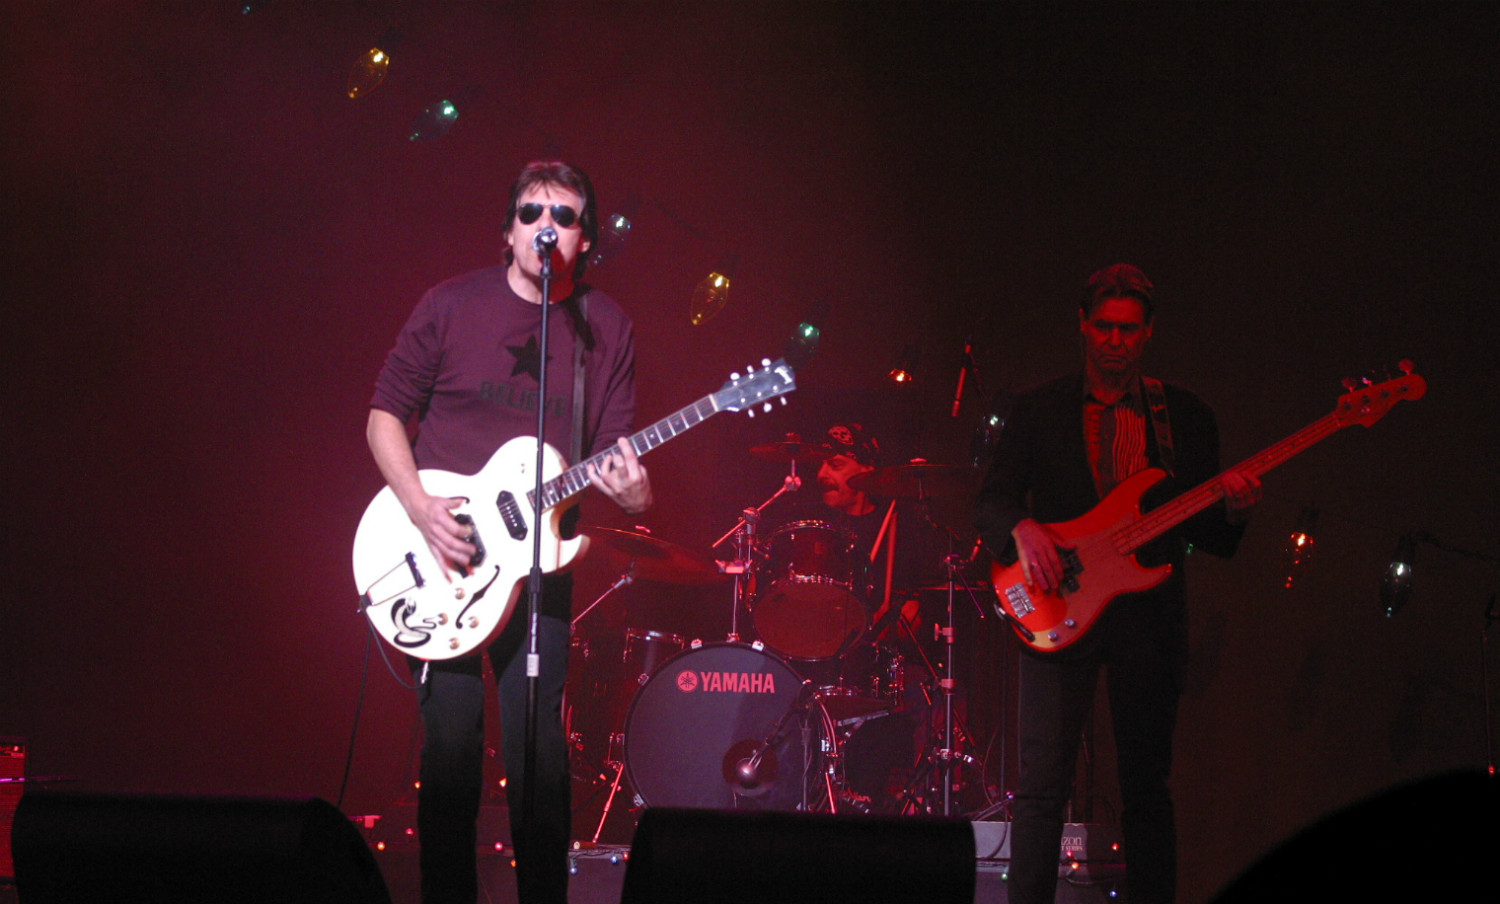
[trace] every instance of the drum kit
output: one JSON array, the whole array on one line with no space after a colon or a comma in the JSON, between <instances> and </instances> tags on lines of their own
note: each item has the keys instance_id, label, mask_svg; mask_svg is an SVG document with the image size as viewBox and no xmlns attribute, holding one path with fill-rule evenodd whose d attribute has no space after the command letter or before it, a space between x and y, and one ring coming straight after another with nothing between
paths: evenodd
<instances>
[{"instance_id":1,"label":"drum kit","mask_svg":"<svg viewBox=\"0 0 1500 904\"><path fill-rule=\"evenodd\" d=\"M970 471L922 462L876 469L850 480L851 487L891 502L874 550L838 518L791 520L760 532L761 512L799 484L796 465L818 462L832 454L826 447L790 440L753 447L754 458L788 464L791 474L770 500L742 512L737 524L713 544L717 559L643 533L601 528L584 529L621 577L574 619L575 665L591 672L590 693L570 689L567 719L578 799L602 804L593 839L597 843L624 792L636 809L651 806L954 815L984 810L1000 795L985 782L982 757L964 725L953 672L953 609L966 594L983 619L985 610L965 572L970 556L951 553L942 560L948 579L940 585L907 586L871 573L878 552L895 561L895 531L886 532L899 503L950 538L953 532L932 523L925 502L932 495L965 491ZM607 597L636 580L723 591L730 599L730 630L723 640L705 641L640 626L625 627L623 641L582 640L580 627ZM946 617L922 618L921 598L933 600L945 593Z\"/></svg>"}]
</instances>

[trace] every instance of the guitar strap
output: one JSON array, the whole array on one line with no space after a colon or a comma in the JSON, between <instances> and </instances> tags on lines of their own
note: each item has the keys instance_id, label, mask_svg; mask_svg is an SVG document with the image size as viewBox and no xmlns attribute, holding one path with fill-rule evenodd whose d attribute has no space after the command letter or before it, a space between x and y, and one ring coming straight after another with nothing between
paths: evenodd
<instances>
[{"instance_id":1,"label":"guitar strap","mask_svg":"<svg viewBox=\"0 0 1500 904\"><path fill-rule=\"evenodd\" d=\"M568 465L578 464L582 459L582 445L585 408L585 377L583 359L587 322L588 293L586 291L579 299L580 324L575 334L573 367L574 375L574 384L572 398L572 427Z\"/></svg>"},{"instance_id":2,"label":"guitar strap","mask_svg":"<svg viewBox=\"0 0 1500 904\"><path fill-rule=\"evenodd\" d=\"M1163 385L1159 380L1143 376L1141 379L1155 435L1159 461L1162 468L1170 476L1175 476L1175 455L1170 427L1170 422Z\"/></svg>"}]
</instances>

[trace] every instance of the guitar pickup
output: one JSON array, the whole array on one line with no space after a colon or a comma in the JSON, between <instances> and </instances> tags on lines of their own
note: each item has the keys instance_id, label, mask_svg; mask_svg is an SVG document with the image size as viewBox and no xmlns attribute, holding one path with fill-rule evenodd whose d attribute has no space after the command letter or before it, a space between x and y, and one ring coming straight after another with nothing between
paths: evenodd
<instances>
[{"instance_id":1,"label":"guitar pickup","mask_svg":"<svg viewBox=\"0 0 1500 904\"><path fill-rule=\"evenodd\" d=\"M496 498L496 506L509 534L513 540L520 541L527 537L527 528L519 507L513 494L507 490L501 492Z\"/></svg>"},{"instance_id":2,"label":"guitar pickup","mask_svg":"<svg viewBox=\"0 0 1500 904\"><path fill-rule=\"evenodd\" d=\"M476 547L476 551L467 563L471 569L477 569L484 561L486 554L486 550L481 537L474 525L472 516L465 513L455 514L455 520L460 524L469 528L469 533L466 540Z\"/></svg>"},{"instance_id":3,"label":"guitar pickup","mask_svg":"<svg viewBox=\"0 0 1500 904\"><path fill-rule=\"evenodd\" d=\"M1080 588L1078 577L1083 571L1082 563L1075 549L1058 549L1064 571L1061 589L1064 592L1077 592Z\"/></svg>"}]
</instances>

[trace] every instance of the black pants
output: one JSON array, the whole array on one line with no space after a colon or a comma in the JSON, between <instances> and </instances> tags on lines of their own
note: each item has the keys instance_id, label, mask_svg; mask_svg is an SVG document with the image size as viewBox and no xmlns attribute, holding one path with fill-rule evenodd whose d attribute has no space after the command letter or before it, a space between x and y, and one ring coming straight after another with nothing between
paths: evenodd
<instances>
[{"instance_id":1,"label":"black pants","mask_svg":"<svg viewBox=\"0 0 1500 904\"><path fill-rule=\"evenodd\" d=\"M540 677L538 695L535 815L531 833L521 826L527 689L526 673L527 624L525 591L508 626L487 650L497 680L504 758L519 897L526 904L566 904L571 807L567 749L560 711L568 668L570 581L547 579L539 627ZM482 793L484 748L484 687L481 658L477 656L428 663L427 680L418 690L424 733L420 779L418 823L423 904L475 904L478 894L476 822ZM412 674L420 677L423 664L415 662Z\"/></svg>"},{"instance_id":2,"label":"black pants","mask_svg":"<svg viewBox=\"0 0 1500 904\"><path fill-rule=\"evenodd\" d=\"M1119 599L1107 610L1082 650L1049 655L1023 654L1020 665L1020 785L1015 801L1009 893L1012 904L1037 904L1054 900L1065 808L1071 794L1082 727L1092 705L1100 668L1104 667L1117 749L1128 889L1132 904L1172 903L1176 888L1176 836L1174 811L1168 784L1172 758L1172 746L1186 646L1180 601L1151 595Z\"/></svg>"}]
</instances>

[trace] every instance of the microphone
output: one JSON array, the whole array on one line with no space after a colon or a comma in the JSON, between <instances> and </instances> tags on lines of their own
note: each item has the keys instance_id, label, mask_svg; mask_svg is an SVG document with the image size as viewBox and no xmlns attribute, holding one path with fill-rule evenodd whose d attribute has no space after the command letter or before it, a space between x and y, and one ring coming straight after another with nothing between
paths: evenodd
<instances>
[{"instance_id":1,"label":"microphone","mask_svg":"<svg viewBox=\"0 0 1500 904\"><path fill-rule=\"evenodd\" d=\"M740 759L736 767L736 778L743 787L749 788L758 784L760 773L761 755L764 751L757 751L755 755Z\"/></svg>"},{"instance_id":2,"label":"microphone","mask_svg":"<svg viewBox=\"0 0 1500 904\"><path fill-rule=\"evenodd\" d=\"M951 412L951 417L956 419L959 415L967 374L972 358L972 330L966 337L963 355L963 362L957 382Z\"/></svg>"},{"instance_id":3,"label":"microphone","mask_svg":"<svg viewBox=\"0 0 1500 904\"><path fill-rule=\"evenodd\" d=\"M558 234L554 228L549 226L537 232L532 241L532 249L541 255L548 256L558 243Z\"/></svg>"}]
</instances>

